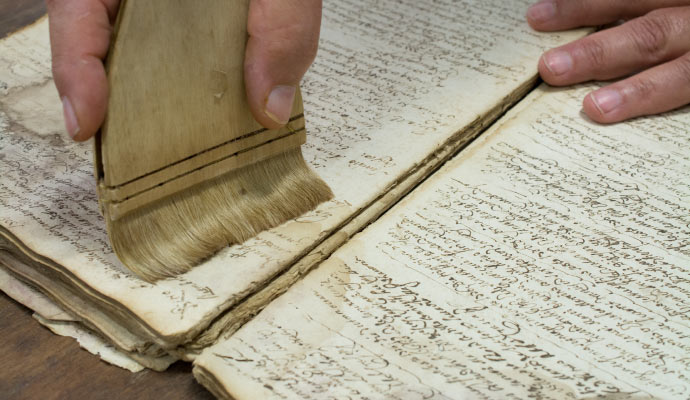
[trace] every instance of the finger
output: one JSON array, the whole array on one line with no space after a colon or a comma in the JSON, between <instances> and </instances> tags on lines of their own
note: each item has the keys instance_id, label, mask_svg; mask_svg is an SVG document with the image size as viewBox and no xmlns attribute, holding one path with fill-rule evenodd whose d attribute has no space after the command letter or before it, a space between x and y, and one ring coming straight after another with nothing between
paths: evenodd
<instances>
[{"instance_id":1,"label":"finger","mask_svg":"<svg viewBox=\"0 0 690 400\"><path fill-rule=\"evenodd\" d=\"M112 23L117 11L119 0L47 0L49 19L54 80L63 104L66 128L71 137L78 141L83 141L93 136L103 122L106 113L108 89L105 71L102 60L107 55Z\"/></svg>"},{"instance_id":2,"label":"finger","mask_svg":"<svg viewBox=\"0 0 690 400\"><path fill-rule=\"evenodd\" d=\"M690 0L575 0L543 0L529 7L527 14L527 20L534 29L544 31L566 30L578 27L603 25L623 19L629 19L644 15L653 10L663 8L690 5Z\"/></svg>"},{"instance_id":3,"label":"finger","mask_svg":"<svg viewBox=\"0 0 690 400\"><path fill-rule=\"evenodd\" d=\"M632 20L624 24L589 36L547 52L542 57L539 62L539 72L546 82L553 85L567 85L592 80L604 80L622 76L674 59L690 51L690 43L687 39L690 35L690 7L679 7L659 10Z\"/></svg>"},{"instance_id":4,"label":"finger","mask_svg":"<svg viewBox=\"0 0 690 400\"><path fill-rule=\"evenodd\" d=\"M249 11L248 26L249 37L245 60L245 81L250 108L257 121L269 129L276 129L287 123L291 113L297 86L316 56L320 30L322 0L251 0Z\"/></svg>"},{"instance_id":5,"label":"finger","mask_svg":"<svg viewBox=\"0 0 690 400\"><path fill-rule=\"evenodd\" d=\"M638 116L656 114L668 111L690 103L690 52L674 60L647 70L632 77L600 89L586 96L583 105L584 112L593 120L602 123L611 123L621 121Z\"/></svg>"}]
</instances>

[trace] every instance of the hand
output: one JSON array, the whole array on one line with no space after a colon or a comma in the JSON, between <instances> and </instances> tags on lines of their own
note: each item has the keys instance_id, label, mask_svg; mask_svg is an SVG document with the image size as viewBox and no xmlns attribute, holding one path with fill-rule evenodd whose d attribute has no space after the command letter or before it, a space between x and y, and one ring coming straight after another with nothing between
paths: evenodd
<instances>
[{"instance_id":1,"label":"hand","mask_svg":"<svg viewBox=\"0 0 690 400\"><path fill-rule=\"evenodd\" d=\"M248 19L249 39L247 45L245 61L245 82L249 104L255 119L266 128L275 129L285 124L289 118L297 85L313 61L317 51L320 28L322 0L251 0ZM103 123L107 108L108 87L103 61L108 51L110 38L120 1L116 0L47 0L50 28L54 80L63 103L66 128L71 137L78 141L84 141L93 136Z\"/></svg>"},{"instance_id":2,"label":"hand","mask_svg":"<svg viewBox=\"0 0 690 400\"><path fill-rule=\"evenodd\" d=\"M595 121L602 123L612 123L643 115L655 114L671 110L690 103L690 0L543 0L531 6L527 13L527 20L534 29L545 31L564 30L582 26L596 26L626 20L623 24L593 34L545 53L539 61L539 73L548 84L559 86L594 80L606 80L622 77L626 78L588 94L584 100L583 107L586 114Z\"/></svg>"}]
</instances>

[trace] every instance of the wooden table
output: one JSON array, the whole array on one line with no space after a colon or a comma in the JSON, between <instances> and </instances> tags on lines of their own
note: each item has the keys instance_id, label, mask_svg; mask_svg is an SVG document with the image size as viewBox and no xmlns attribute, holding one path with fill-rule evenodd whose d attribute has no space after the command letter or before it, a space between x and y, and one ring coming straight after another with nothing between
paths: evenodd
<instances>
[{"instance_id":1,"label":"wooden table","mask_svg":"<svg viewBox=\"0 0 690 400\"><path fill-rule=\"evenodd\" d=\"M3 346L0 352L0 399L6 400L17 399L94 399L164 399L168 400L183 399L213 399L212 395L193 379L190 364L179 362L170 367L168 371L161 373L146 370L135 374L103 362L97 357L81 349L74 339L54 335L31 317L32 312L0 292L0 340ZM0 38L33 22L45 14L44 0L0 0Z\"/></svg>"}]
</instances>

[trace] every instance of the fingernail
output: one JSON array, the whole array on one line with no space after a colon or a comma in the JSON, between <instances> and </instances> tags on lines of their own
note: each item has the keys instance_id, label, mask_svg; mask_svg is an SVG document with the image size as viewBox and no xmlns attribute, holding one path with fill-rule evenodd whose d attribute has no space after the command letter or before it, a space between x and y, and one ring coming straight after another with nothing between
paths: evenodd
<instances>
[{"instance_id":1,"label":"fingernail","mask_svg":"<svg viewBox=\"0 0 690 400\"><path fill-rule=\"evenodd\" d=\"M542 1L529 7L527 14L528 19L534 22L545 22L555 17L556 15L556 7L554 2L550 1Z\"/></svg>"},{"instance_id":2,"label":"fingernail","mask_svg":"<svg viewBox=\"0 0 690 400\"><path fill-rule=\"evenodd\" d=\"M296 92L296 86L275 86L268 97L265 108L266 115L274 121L282 125L286 124L290 119Z\"/></svg>"},{"instance_id":3,"label":"fingernail","mask_svg":"<svg viewBox=\"0 0 690 400\"><path fill-rule=\"evenodd\" d=\"M66 96L62 98L63 107L63 111L65 122L66 130L70 137L74 139L79 133L80 129L76 115L74 109L70 100Z\"/></svg>"},{"instance_id":4,"label":"fingernail","mask_svg":"<svg viewBox=\"0 0 690 400\"><path fill-rule=\"evenodd\" d=\"M561 50L555 50L544 54L544 62L546 66L550 72L557 76L564 74L571 70L573 66L573 60L571 56L568 52Z\"/></svg>"},{"instance_id":5,"label":"fingernail","mask_svg":"<svg viewBox=\"0 0 690 400\"><path fill-rule=\"evenodd\" d=\"M618 107L623 103L623 98L621 94L618 90L608 88L604 88L592 93L591 97L595 105L599 111L603 114L609 113L614 110Z\"/></svg>"}]
</instances>

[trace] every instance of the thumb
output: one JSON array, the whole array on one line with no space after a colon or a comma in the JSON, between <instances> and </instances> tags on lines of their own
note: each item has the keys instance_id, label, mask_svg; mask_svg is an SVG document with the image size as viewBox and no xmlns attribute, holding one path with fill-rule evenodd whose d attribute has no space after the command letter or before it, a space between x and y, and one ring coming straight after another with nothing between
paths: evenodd
<instances>
[{"instance_id":1,"label":"thumb","mask_svg":"<svg viewBox=\"0 0 690 400\"><path fill-rule=\"evenodd\" d=\"M106 114L108 89L105 69L102 60L107 54L111 32L111 23L116 16L119 0L46 0L49 18L53 73L56 86L62 100L67 131L74 140L81 141L88 139L98 130Z\"/></svg>"},{"instance_id":2,"label":"thumb","mask_svg":"<svg viewBox=\"0 0 690 400\"><path fill-rule=\"evenodd\" d=\"M245 82L249 104L255 119L266 128L276 129L286 124L290 116L298 84L316 56L320 31L322 0L251 0L249 8L248 23L249 36L245 59Z\"/></svg>"}]
</instances>

